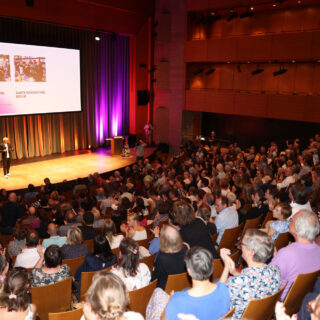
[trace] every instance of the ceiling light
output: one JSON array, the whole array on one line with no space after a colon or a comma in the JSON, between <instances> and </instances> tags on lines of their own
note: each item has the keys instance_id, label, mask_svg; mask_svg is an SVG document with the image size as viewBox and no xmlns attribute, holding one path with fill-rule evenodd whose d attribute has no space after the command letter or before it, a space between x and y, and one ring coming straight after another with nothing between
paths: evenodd
<instances>
[{"instance_id":1,"label":"ceiling light","mask_svg":"<svg viewBox=\"0 0 320 320\"><path fill-rule=\"evenodd\" d=\"M96 31L94 34L94 38L96 41L100 41L101 40L100 33Z\"/></svg>"},{"instance_id":2,"label":"ceiling light","mask_svg":"<svg viewBox=\"0 0 320 320\"><path fill-rule=\"evenodd\" d=\"M250 10L253 11L254 9L254 7L250 7Z\"/></svg>"}]
</instances>

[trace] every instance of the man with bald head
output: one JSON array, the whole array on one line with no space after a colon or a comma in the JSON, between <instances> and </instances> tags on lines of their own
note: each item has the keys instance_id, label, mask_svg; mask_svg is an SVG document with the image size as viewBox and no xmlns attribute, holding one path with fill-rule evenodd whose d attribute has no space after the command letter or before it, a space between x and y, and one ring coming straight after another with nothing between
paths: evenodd
<instances>
[{"instance_id":1,"label":"man with bald head","mask_svg":"<svg viewBox=\"0 0 320 320\"><path fill-rule=\"evenodd\" d=\"M49 247L49 246L54 244L59 246L60 247L67 243L66 242L67 238L63 236L59 236L58 233L58 227L56 224L52 223L51 222L48 226L48 233L50 236L50 238L43 240L42 246L45 248Z\"/></svg>"},{"instance_id":2,"label":"man with bald head","mask_svg":"<svg viewBox=\"0 0 320 320\"><path fill-rule=\"evenodd\" d=\"M184 257L187 250L186 246L183 242L182 238L179 232L173 227L165 224L162 228L160 236L160 251L155 263L155 267L153 272L151 281L158 279L157 286L163 289L165 289L167 281L168 275L173 274L177 274L181 273L186 272Z\"/></svg>"},{"instance_id":3,"label":"man with bald head","mask_svg":"<svg viewBox=\"0 0 320 320\"><path fill-rule=\"evenodd\" d=\"M272 260L270 264L279 266L281 272L282 286L288 281L288 283L281 297L282 301L286 296L289 289L299 273L300 274L313 272L320 269L320 247L314 241L320 230L319 222L317 217L312 211L302 210L297 213L290 219L289 230L296 241L278 251L276 255Z\"/></svg>"},{"instance_id":4,"label":"man with bald head","mask_svg":"<svg viewBox=\"0 0 320 320\"><path fill-rule=\"evenodd\" d=\"M21 209L17 204L17 198L16 194L12 192L12 193L9 194L8 201L7 203L0 207L0 214L1 218L0 227L0 233L5 234L12 234L12 229L15 225L17 221L21 216L22 214Z\"/></svg>"}]
</instances>

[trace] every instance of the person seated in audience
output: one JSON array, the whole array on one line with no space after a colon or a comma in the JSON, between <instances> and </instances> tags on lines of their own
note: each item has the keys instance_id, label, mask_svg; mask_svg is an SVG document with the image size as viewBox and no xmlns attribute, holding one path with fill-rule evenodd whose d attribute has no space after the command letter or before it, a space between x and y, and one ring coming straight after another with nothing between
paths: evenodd
<instances>
[{"instance_id":1,"label":"person seated in audience","mask_svg":"<svg viewBox=\"0 0 320 320\"><path fill-rule=\"evenodd\" d=\"M48 226L48 233L50 236L50 238L43 240L42 246L44 247L42 248L46 248L53 244L55 244L61 247L67 242L67 238L66 237L62 237L58 235L58 227L56 224L52 223L51 222Z\"/></svg>"},{"instance_id":2,"label":"person seated in audience","mask_svg":"<svg viewBox=\"0 0 320 320\"><path fill-rule=\"evenodd\" d=\"M23 248L25 248L26 244L26 238L28 233L28 229L24 226L18 225L16 225L13 230L13 240L9 242L8 247L8 253L10 256L15 255L17 255L21 253Z\"/></svg>"},{"instance_id":3,"label":"person seated in audience","mask_svg":"<svg viewBox=\"0 0 320 320\"><path fill-rule=\"evenodd\" d=\"M309 273L320 269L320 247L314 242L315 238L319 233L320 229L318 217L312 212L304 210L297 212L290 220L289 231L296 241L285 247L280 249L271 261L270 265L274 265L280 268L281 272L282 286L288 281L288 283L281 296L281 300L284 300L292 284L300 273Z\"/></svg>"},{"instance_id":4,"label":"person seated in audience","mask_svg":"<svg viewBox=\"0 0 320 320\"><path fill-rule=\"evenodd\" d=\"M153 221L153 228L157 226L158 226L159 222L162 221L168 221L169 216L168 215L169 211L172 210L172 206L169 201L161 201L158 206L158 209L155 217Z\"/></svg>"},{"instance_id":5,"label":"person seated in audience","mask_svg":"<svg viewBox=\"0 0 320 320\"><path fill-rule=\"evenodd\" d=\"M81 320L104 320L108 319L117 320L142 320L144 319L142 315L136 312L131 311L127 311L129 306L129 297L125 285L121 279L113 273L102 271L94 276L91 284L86 294L86 298L83 310L83 315Z\"/></svg>"},{"instance_id":6,"label":"person seated in audience","mask_svg":"<svg viewBox=\"0 0 320 320\"><path fill-rule=\"evenodd\" d=\"M210 235L213 235L217 233L217 229L214 223L212 222L211 217L211 210L209 206L205 204L203 204L198 208L197 213L197 218L201 219L206 225L210 233Z\"/></svg>"},{"instance_id":7,"label":"person seated in audience","mask_svg":"<svg viewBox=\"0 0 320 320\"><path fill-rule=\"evenodd\" d=\"M309 193L307 189L302 183L298 182L297 182L289 187L289 197L291 200L292 214L290 218L291 218L298 212L304 210L312 211L312 209L309 200L308 202Z\"/></svg>"},{"instance_id":8,"label":"person seated in audience","mask_svg":"<svg viewBox=\"0 0 320 320\"><path fill-rule=\"evenodd\" d=\"M63 225L59 227L59 235L62 236L66 236L68 231L70 227L75 226L79 226L79 225L76 221L76 216L73 210L74 209L68 209L65 214L65 218L64 225Z\"/></svg>"},{"instance_id":9,"label":"person seated in audience","mask_svg":"<svg viewBox=\"0 0 320 320\"><path fill-rule=\"evenodd\" d=\"M88 211L84 213L83 218L84 225L78 227L82 231L83 239L84 240L89 240L94 239L95 236L101 233L100 232L100 231L96 229L93 228L94 216L92 212L88 212Z\"/></svg>"},{"instance_id":10,"label":"person seated in audience","mask_svg":"<svg viewBox=\"0 0 320 320\"><path fill-rule=\"evenodd\" d=\"M36 199L38 194L37 190L36 192L35 189L35 188L33 184L29 184L28 187L28 193L27 191L24 195L24 199L26 203L29 203L29 200L34 199Z\"/></svg>"},{"instance_id":11,"label":"person seated in audience","mask_svg":"<svg viewBox=\"0 0 320 320\"><path fill-rule=\"evenodd\" d=\"M129 238L124 238L121 242L119 247L120 251L120 255L119 257L120 261L117 267L111 269L111 271L121 278L125 284L128 291L139 289L149 284L151 277L150 271L147 265L139 262L139 247L137 243L133 239Z\"/></svg>"},{"instance_id":12,"label":"person seated in audience","mask_svg":"<svg viewBox=\"0 0 320 320\"><path fill-rule=\"evenodd\" d=\"M27 215L21 218L20 223L20 224L25 225L29 225L36 220L37 220L37 208L31 206L28 208Z\"/></svg>"},{"instance_id":13,"label":"person seated in audience","mask_svg":"<svg viewBox=\"0 0 320 320\"><path fill-rule=\"evenodd\" d=\"M288 219L291 215L292 214L292 210L291 206L285 203L281 203L277 204L273 211L273 217L278 220L271 220L266 223L266 228L261 230L266 232L268 235L272 237L273 241L275 241L280 233L290 232L289 231L289 223Z\"/></svg>"},{"instance_id":14,"label":"person seated in audience","mask_svg":"<svg viewBox=\"0 0 320 320\"><path fill-rule=\"evenodd\" d=\"M72 276L68 265L62 265L62 260L61 249L56 245L51 245L45 250L44 254L42 248L38 248L38 252L40 256L40 258L35 267L31 273L31 279L32 279L31 283L32 287L36 287L48 285L56 283L65 279Z\"/></svg>"},{"instance_id":15,"label":"person seated in audience","mask_svg":"<svg viewBox=\"0 0 320 320\"><path fill-rule=\"evenodd\" d=\"M87 255L83 264L79 266L79 267L76 271L74 276L75 280L79 282L79 289L81 286L81 273L86 272L97 271L108 268L112 266L117 263L117 256L112 252L108 241L103 235L99 234L94 237L94 248L93 253Z\"/></svg>"},{"instance_id":16,"label":"person seated in audience","mask_svg":"<svg viewBox=\"0 0 320 320\"><path fill-rule=\"evenodd\" d=\"M200 247L193 247L186 253L185 260L188 273L192 280L192 286L189 290L177 292L173 294L165 310L165 315L160 319L174 319L181 318L177 314L193 315L194 319L209 320L217 320L224 316L230 309L230 295L227 286L221 282L213 283L210 281L213 271L213 257L209 251Z\"/></svg>"},{"instance_id":17,"label":"person seated in audience","mask_svg":"<svg viewBox=\"0 0 320 320\"><path fill-rule=\"evenodd\" d=\"M215 203L215 207L218 214L216 218L215 219L215 223L217 230L219 234L217 239L217 243L219 244L223 235L225 230L233 228L239 225L239 217L237 211L233 209L231 205L229 207L229 202L227 197L222 196L218 198L217 198Z\"/></svg>"},{"instance_id":18,"label":"person seated in audience","mask_svg":"<svg viewBox=\"0 0 320 320\"><path fill-rule=\"evenodd\" d=\"M62 260L63 259L72 259L80 257L85 256L89 254L89 250L88 245L84 244L83 243L83 239L81 230L77 227L73 226L68 229L67 235L67 239L66 244L61 247Z\"/></svg>"},{"instance_id":19,"label":"person seated in audience","mask_svg":"<svg viewBox=\"0 0 320 320\"><path fill-rule=\"evenodd\" d=\"M35 231L29 231L26 238L26 246L22 251L16 258L15 262L14 267L33 268L39 260L40 258L37 248L39 244L39 236L37 232Z\"/></svg>"},{"instance_id":20,"label":"person seated in audience","mask_svg":"<svg viewBox=\"0 0 320 320\"><path fill-rule=\"evenodd\" d=\"M9 269L9 264L6 258L5 253L5 248L4 250L0 252L0 289L2 285L3 284Z\"/></svg>"},{"instance_id":21,"label":"person seated in audience","mask_svg":"<svg viewBox=\"0 0 320 320\"><path fill-rule=\"evenodd\" d=\"M194 211L191 205L183 201L179 201L174 204L175 223L177 223L180 227L180 233L183 240L185 242L191 247L196 246L200 246L210 251L214 258L218 258L218 255L211 239L210 233L205 223L201 219L196 219Z\"/></svg>"},{"instance_id":22,"label":"person seated in audience","mask_svg":"<svg viewBox=\"0 0 320 320\"><path fill-rule=\"evenodd\" d=\"M127 220L127 224L122 224L121 229L122 232L126 234L126 237L132 238L135 241L147 239L147 234L146 229L142 226L141 226L139 217L137 213L130 213L128 216Z\"/></svg>"},{"instance_id":23,"label":"person seated in audience","mask_svg":"<svg viewBox=\"0 0 320 320\"><path fill-rule=\"evenodd\" d=\"M17 201L17 197L16 193L12 192L11 192L8 197L8 202L7 202L1 206L0 207L0 215L1 219L0 226L0 233L8 235L8 234L12 234L13 228L15 225L17 221L21 216L22 215L21 208L18 206Z\"/></svg>"},{"instance_id":24,"label":"person seated in audience","mask_svg":"<svg viewBox=\"0 0 320 320\"><path fill-rule=\"evenodd\" d=\"M184 258L187 248L183 243L181 236L178 231L174 228L168 225L164 225L161 230L160 241L160 251L157 257L152 275L151 281L158 279L157 286L163 289L165 289L167 281L168 275L173 274L177 274L181 273L186 272Z\"/></svg>"},{"instance_id":25,"label":"person seated in audience","mask_svg":"<svg viewBox=\"0 0 320 320\"><path fill-rule=\"evenodd\" d=\"M88 190L86 184L84 183L84 179L80 178L79 179L78 177L77 182L74 188L73 189L73 197L75 200L77 193L82 191L85 195L86 194Z\"/></svg>"},{"instance_id":26,"label":"person seated in audience","mask_svg":"<svg viewBox=\"0 0 320 320\"><path fill-rule=\"evenodd\" d=\"M30 280L27 271L23 269L19 268L20 269L14 269L8 272L8 274L5 280L0 293L0 319L13 320L35 320L37 315L37 310L35 305L31 304L30 284Z\"/></svg>"},{"instance_id":27,"label":"person seated in audience","mask_svg":"<svg viewBox=\"0 0 320 320\"><path fill-rule=\"evenodd\" d=\"M220 279L220 282L226 283L230 293L231 301L231 307L235 307L235 311L233 319L240 319L249 301L256 299L260 299L273 294L281 288L281 280L280 267L273 265L267 265L266 262L272 257L274 246L272 239L266 233L256 229L248 229L242 240L241 247L242 257L249 267L243 269L240 273L236 270L234 261L230 257L230 249L221 249L220 254L224 264L224 269ZM229 273L234 276L228 278Z\"/></svg>"},{"instance_id":28,"label":"person seated in audience","mask_svg":"<svg viewBox=\"0 0 320 320\"><path fill-rule=\"evenodd\" d=\"M121 240L125 237L121 234L117 234L116 231L116 227L112 219L105 219L104 222L103 233L109 242L111 249L119 248Z\"/></svg>"}]
</instances>

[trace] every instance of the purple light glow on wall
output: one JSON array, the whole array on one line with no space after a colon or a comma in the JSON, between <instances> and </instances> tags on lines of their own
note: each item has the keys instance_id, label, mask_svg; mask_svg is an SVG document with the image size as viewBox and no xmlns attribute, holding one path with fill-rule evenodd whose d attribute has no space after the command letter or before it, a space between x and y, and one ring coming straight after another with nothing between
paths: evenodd
<instances>
[{"instance_id":1,"label":"purple light glow on wall","mask_svg":"<svg viewBox=\"0 0 320 320\"><path fill-rule=\"evenodd\" d=\"M101 53L100 58L96 66L96 76L95 81L96 85L95 92L95 133L97 142L102 143L104 139L119 135L126 135L128 130L129 90L129 38L124 36L112 36L108 34L102 34L101 41L95 45L100 47Z\"/></svg>"}]
</instances>

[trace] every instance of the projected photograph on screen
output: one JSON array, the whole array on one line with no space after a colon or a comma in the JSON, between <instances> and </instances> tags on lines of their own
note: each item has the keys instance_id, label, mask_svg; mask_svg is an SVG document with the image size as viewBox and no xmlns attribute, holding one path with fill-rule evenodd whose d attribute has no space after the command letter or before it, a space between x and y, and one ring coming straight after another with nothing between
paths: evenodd
<instances>
[{"instance_id":1,"label":"projected photograph on screen","mask_svg":"<svg viewBox=\"0 0 320 320\"><path fill-rule=\"evenodd\" d=\"M17 44L0 42L0 116L8 116L34 114L57 113L81 111L81 94L80 71L80 51L76 49L72 49L51 47Z\"/></svg>"},{"instance_id":2,"label":"projected photograph on screen","mask_svg":"<svg viewBox=\"0 0 320 320\"><path fill-rule=\"evenodd\" d=\"M0 55L0 81L11 81L10 64L9 55L1 54Z\"/></svg>"},{"instance_id":3,"label":"projected photograph on screen","mask_svg":"<svg viewBox=\"0 0 320 320\"><path fill-rule=\"evenodd\" d=\"M28 57L14 56L15 74L15 81L20 82L24 81L33 82L46 82L46 78L45 57Z\"/></svg>"}]
</instances>

